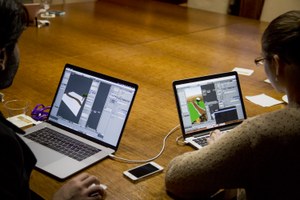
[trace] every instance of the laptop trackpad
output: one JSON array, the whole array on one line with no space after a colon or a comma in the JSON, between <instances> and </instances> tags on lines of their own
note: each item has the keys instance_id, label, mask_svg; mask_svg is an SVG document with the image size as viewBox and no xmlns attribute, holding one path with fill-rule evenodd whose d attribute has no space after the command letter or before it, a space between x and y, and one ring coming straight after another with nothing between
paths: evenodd
<instances>
[{"instance_id":1,"label":"laptop trackpad","mask_svg":"<svg viewBox=\"0 0 300 200\"><path fill-rule=\"evenodd\" d=\"M65 156L49 148L43 146L37 143L33 142L30 145L31 150L33 151L35 156L36 156L37 162L37 166L41 167L49 165L49 164L61 159Z\"/></svg>"}]
</instances>

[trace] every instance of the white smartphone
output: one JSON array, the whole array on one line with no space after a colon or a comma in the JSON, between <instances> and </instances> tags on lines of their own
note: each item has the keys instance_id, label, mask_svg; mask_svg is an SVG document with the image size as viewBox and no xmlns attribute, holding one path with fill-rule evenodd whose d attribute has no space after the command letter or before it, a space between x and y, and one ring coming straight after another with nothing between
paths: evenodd
<instances>
[{"instance_id":1,"label":"white smartphone","mask_svg":"<svg viewBox=\"0 0 300 200\"><path fill-rule=\"evenodd\" d=\"M145 178L163 171L163 167L154 162L149 162L149 163L141 165L123 172L124 175L131 180L135 182L141 180Z\"/></svg>"}]
</instances>

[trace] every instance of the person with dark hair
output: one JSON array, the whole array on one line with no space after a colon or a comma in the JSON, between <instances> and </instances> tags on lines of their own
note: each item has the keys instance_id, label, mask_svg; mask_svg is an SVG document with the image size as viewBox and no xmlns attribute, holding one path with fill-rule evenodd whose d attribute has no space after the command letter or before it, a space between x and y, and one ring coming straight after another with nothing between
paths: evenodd
<instances>
[{"instance_id":1,"label":"person with dark hair","mask_svg":"<svg viewBox=\"0 0 300 200\"><path fill-rule=\"evenodd\" d=\"M0 77L2 81L0 83L0 89L2 89L10 86L17 71L19 64L19 50L17 45L17 41L24 29L26 28L28 15L27 11L23 7L20 3L16 4L11 1L1 1L0 4L0 64ZM9 7L12 9L7 9Z\"/></svg>"},{"instance_id":2,"label":"person with dark hair","mask_svg":"<svg viewBox=\"0 0 300 200\"><path fill-rule=\"evenodd\" d=\"M1 162L0 167L0 175L1 179L0 184L0 198L7 200L20 200L43 199L30 190L29 183L31 173L36 163L36 159L29 148L18 136L16 132L22 133L23 131L6 120L0 112L0 158ZM26 29L28 18L28 13L25 7L19 2L15 0L0 0L0 89L5 88L11 85L18 68L19 62L19 53L17 45L18 40L22 33ZM60 188L53 196L53 200L97 200L105 198L105 192L100 185L98 178L87 173L82 173L72 179Z\"/></svg>"},{"instance_id":3,"label":"person with dark hair","mask_svg":"<svg viewBox=\"0 0 300 200\"><path fill-rule=\"evenodd\" d=\"M194 199L209 198L222 189L238 189L237 199L258 200L256 199L270 200L299 199L300 195L300 153L300 86L300 11L290 11L279 16L270 23L264 32L262 38L262 57L255 59L255 64L264 66L265 72L275 89L288 95L288 106L282 109L250 118L234 129L228 134L220 135L218 131L213 132L211 138L211 144L197 151L189 152L175 158L170 163L166 172L165 182L166 188L170 195L184 199Z\"/></svg>"}]
</instances>

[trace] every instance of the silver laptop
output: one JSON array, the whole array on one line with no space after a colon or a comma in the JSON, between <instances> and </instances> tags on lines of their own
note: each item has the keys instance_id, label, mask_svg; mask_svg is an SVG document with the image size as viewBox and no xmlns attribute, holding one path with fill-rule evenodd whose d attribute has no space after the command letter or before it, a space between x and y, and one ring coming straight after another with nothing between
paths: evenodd
<instances>
[{"instance_id":1,"label":"silver laptop","mask_svg":"<svg viewBox=\"0 0 300 200\"><path fill-rule=\"evenodd\" d=\"M237 72L230 72L226 73L210 75L202 77L173 81L173 88L175 95L176 102L181 128L185 142L191 145L197 149L201 148L207 144L207 139L211 131L218 129L222 131L227 131L235 127L246 119L246 113L244 105L240 86Z\"/></svg>"},{"instance_id":2,"label":"silver laptop","mask_svg":"<svg viewBox=\"0 0 300 200\"><path fill-rule=\"evenodd\" d=\"M117 149L138 88L136 84L132 83L95 72L68 64L66 64L53 101L47 122L43 122L26 130L26 134L21 136L33 152L37 159L36 168L60 180L63 180L85 168L105 158L109 155L114 153Z\"/></svg>"}]
</instances>

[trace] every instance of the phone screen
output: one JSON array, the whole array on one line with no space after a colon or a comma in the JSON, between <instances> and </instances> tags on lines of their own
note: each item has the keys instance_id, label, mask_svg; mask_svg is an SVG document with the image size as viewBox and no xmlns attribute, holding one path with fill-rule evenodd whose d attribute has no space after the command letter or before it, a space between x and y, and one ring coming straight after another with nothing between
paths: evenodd
<instances>
[{"instance_id":1,"label":"phone screen","mask_svg":"<svg viewBox=\"0 0 300 200\"><path fill-rule=\"evenodd\" d=\"M142 166L128 171L129 172L135 176L135 177L139 178L144 176L148 174L159 170L159 169L152 165L148 163L148 164Z\"/></svg>"}]
</instances>

